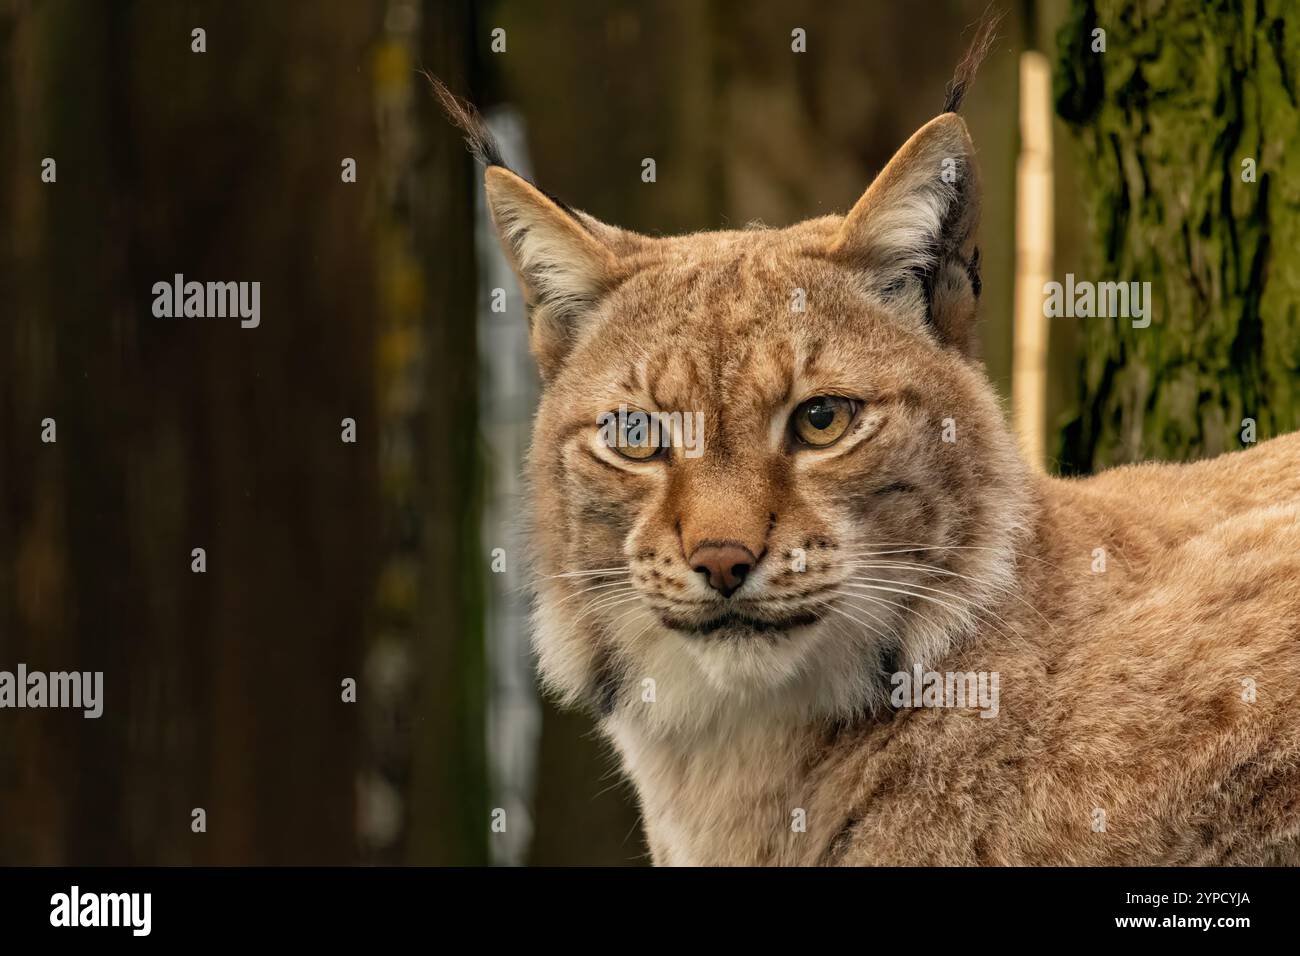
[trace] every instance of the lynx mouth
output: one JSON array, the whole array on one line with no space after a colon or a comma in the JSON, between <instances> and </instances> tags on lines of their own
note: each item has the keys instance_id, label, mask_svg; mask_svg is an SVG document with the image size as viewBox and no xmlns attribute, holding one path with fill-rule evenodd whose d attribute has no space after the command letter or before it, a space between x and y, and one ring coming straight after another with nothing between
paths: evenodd
<instances>
[{"instance_id":1,"label":"lynx mouth","mask_svg":"<svg viewBox=\"0 0 1300 956\"><path fill-rule=\"evenodd\" d=\"M738 612L728 611L718 616L702 621L688 621L665 614L660 615L662 622L668 628L684 632L689 636L699 636L744 637L748 634L776 634L789 631L795 628L812 624L820 620L820 615L808 610L779 619L768 619L752 617Z\"/></svg>"}]
</instances>

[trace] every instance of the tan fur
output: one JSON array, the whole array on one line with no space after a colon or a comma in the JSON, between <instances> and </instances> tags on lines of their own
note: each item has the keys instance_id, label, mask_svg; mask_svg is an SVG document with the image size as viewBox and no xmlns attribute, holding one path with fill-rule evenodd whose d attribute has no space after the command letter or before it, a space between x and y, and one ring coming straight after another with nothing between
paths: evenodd
<instances>
[{"instance_id":1,"label":"tan fur","mask_svg":"<svg viewBox=\"0 0 1300 956\"><path fill-rule=\"evenodd\" d=\"M533 344L546 379L530 460L536 581L535 643L545 684L567 702L593 706L639 794L652 859L659 864L1247 863L1295 861L1300 827L1300 434L1192 466L1141 465L1074 482L1036 476L1021 462L993 391L970 353L977 188L964 123L947 114L920 130L847 217L825 217L789 227L646 239L564 211L507 171L489 169L490 203L532 305ZM705 413L704 455L633 463L595 441L598 416L620 406ZM991 720L973 710L891 708L887 675L919 664L942 671L997 671L1001 711ZM801 400L831 393L862 402L847 436L827 450L791 447L785 423ZM701 541L736 541L760 558L740 591L728 600L712 593L688 560ZM767 619L810 612L817 620L777 632L689 629L732 606ZM955 186L938 178L947 156L966 177ZM791 310L795 289L806 293L805 312Z\"/></svg>"}]
</instances>

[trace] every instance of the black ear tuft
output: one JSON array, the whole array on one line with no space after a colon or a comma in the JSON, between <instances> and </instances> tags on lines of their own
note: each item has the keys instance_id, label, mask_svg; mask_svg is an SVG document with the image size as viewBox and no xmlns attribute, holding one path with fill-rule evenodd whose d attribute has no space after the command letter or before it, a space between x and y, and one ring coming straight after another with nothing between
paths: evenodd
<instances>
[{"instance_id":1,"label":"black ear tuft","mask_svg":"<svg viewBox=\"0 0 1300 956\"><path fill-rule=\"evenodd\" d=\"M440 79L426 71L422 74L427 78L440 104L453 124L462 131L469 151L483 166L508 168L502 156L499 146L483 118L474 105L454 94Z\"/></svg>"},{"instance_id":2,"label":"black ear tuft","mask_svg":"<svg viewBox=\"0 0 1300 956\"><path fill-rule=\"evenodd\" d=\"M996 31L1004 14L990 6L985 12L970 46L957 66L952 79L946 89L945 101L942 112L958 112L970 85L973 81L980 65L996 39Z\"/></svg>"},{"instance_id":3,"label":"black ear tuft","mask_svg":"<svg viewBox=\"0 0 1300 956\"><path fill-rule=\"evenodd\" d=\"M469 151L476 160L486 167L497 167L515 173L506 162L496 140L483 117L472 103L456 95L438 78L427 71L422 71L444 111L453 124L462 132ZM548 198L586 228L585 224L571 206L549 192L536 187ZM537 186L530 179L520 176L533 186Z\"/></svg>"}]
</instances>

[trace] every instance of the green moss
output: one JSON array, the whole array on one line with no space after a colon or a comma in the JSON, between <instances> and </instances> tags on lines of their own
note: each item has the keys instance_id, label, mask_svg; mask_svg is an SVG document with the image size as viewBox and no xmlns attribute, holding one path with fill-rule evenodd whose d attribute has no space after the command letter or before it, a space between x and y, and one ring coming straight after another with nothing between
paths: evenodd
<instances>
[{"instance_id":1,"label":"green moss","mask_svg":"<svg viewBox=\"0 0 1300 956\"><path fill-rule=\"evenodd\" d=\"M1082 376L1077 412L1064 430L1059 452L1065 471L1084 472L1143 458L1191 459L1239 447L1242 417L1257 419L1259 440L1300 427L1300 315L1300 116L1295 93L1300 60L1300 17L1285 0L1163 0L1076 0L1058 38L1055 97L1058 113L1075 131L1084 170L1085 201L1093 242L1089 280L1152 282L1152 327L1138 330L1122 319L1081 319ZM1094 28L1106 30L1106 52L1091 51ZM1255 182L1242 182L1242 159L1256 160Z\"/></svg>"}]
</instances>

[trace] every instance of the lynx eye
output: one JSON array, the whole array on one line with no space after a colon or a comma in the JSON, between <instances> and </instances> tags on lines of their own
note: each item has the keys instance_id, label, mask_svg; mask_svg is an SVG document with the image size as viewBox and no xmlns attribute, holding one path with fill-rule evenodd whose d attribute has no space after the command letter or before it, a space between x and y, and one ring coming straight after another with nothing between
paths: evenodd
<instances>
[{"instance_id":1,"label":"lynx eye","mask_svg":"<svg viewBox=\"0 0 1300 956\"><path fill-rule=\"evenodd\" d=\"M632 460L643 461L652 459L659 455L663 449L657 444L652 444L644 440L634 439L620 443L615 450L624 457Z\"/></svg>"},{"instance_id":2,"label":"lynx eye","mask_svg":"<svg viewBox=\"0 0 1300 956\"><path fill-rule=\"evenodd\" d=\"M804 444L815 447L826 447L837 441L847 430L856 409L851 400L835 396L819 396L801 403L795 410L792 417L792 424L796 437Z\"/></svg>"},{"instance_id":3,"label":"lynx eye","mask_svg":"<svg viewBox=\"0 0 1300 956\"><path fill-rule=\"evenodd\" d=\"M654 419L650 413L635 409L621 413L612 412L602 418L600 436L603 443L625 458L635 461L648 461L662 455L664 449L660 441L660 432Z\"/></svg>"}]
</instances>

